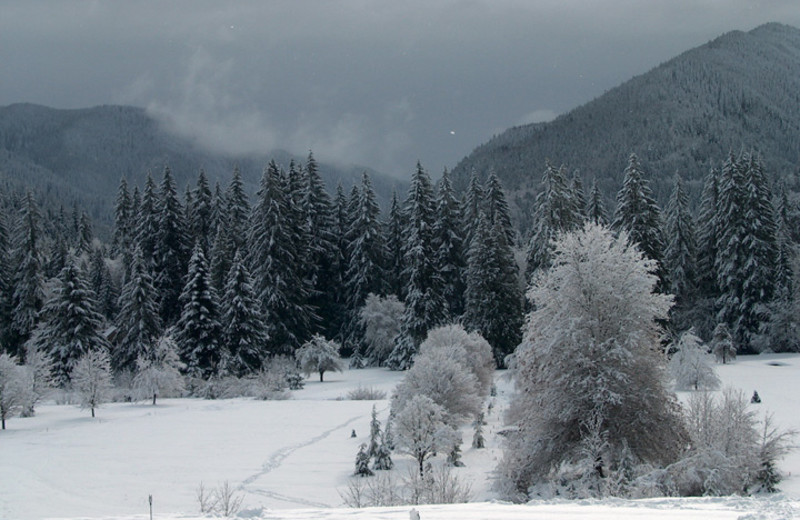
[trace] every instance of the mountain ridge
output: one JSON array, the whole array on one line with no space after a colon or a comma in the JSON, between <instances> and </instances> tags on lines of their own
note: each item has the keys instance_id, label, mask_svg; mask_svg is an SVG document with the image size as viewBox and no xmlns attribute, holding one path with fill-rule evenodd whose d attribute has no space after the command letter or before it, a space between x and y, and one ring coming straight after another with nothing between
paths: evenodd
<instances>
[{"instance_id":1,"label":"mountain ridge","mask_svg":"<svg viewBox=\"0 0 800 520\"><path fill-rule=\"evenodd\" d=\"M676 171L683 175L695 200L699 194L702 178L711 168L719 166L729 151L754 151L762 155L768 172L796 191L800 185L800 74L800 29L772 22L747 32L731 31L662 63L549 122L512 127L479 146L452 170L455 186L464 187L472 170L484 175L493 168L511 195L517 221L524 228L530 225L531 206L547 159L577 171L586 186L595 176L608 201L621 186L622 174L630 152L637 153L650 174L654 191L661 202L666 202Z\"/></svg>"}]
</instances>

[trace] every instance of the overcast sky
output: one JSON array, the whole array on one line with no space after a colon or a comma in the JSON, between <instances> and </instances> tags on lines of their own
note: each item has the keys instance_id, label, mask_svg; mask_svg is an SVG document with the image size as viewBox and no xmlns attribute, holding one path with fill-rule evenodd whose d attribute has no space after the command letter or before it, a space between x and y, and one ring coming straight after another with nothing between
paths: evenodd
<instances>
[{"instance_id":1,"label":"overcast sky","mask_svg":"<svg viewBox=\"0 0 800 520\"><path fill-rule=\"evenodd\" d=\"M380 1L352 0L150 1L0 0L0 105L27 101L65 109L107 104L129 104L145 107L180 131L190 133L211 146L237 152L283 149L305 155L310 148L321 161L362 164L394 175L409 176L418 158L434 175L455 164L473 148L509 126L548 119L588 101L624 81L676 55L732 29L749 30L767 21L778 21L800 27L800 5L797 0L428 0Z\"/></svg>"}]
</instances>

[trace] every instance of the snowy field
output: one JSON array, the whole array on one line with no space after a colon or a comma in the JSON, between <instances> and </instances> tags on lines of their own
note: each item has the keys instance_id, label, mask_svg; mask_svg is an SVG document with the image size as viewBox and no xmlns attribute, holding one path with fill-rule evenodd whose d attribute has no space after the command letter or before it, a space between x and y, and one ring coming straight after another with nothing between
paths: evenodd
<instances>
[{"instance_id":1,"label":"snowy field","mask_svg":"<svg viewBox=\"0 0 800 520\"><path fill-rule=\"evenodd\" d=\"M40 404L35 418L11 418L6 431L0 433L0 519L84 518L148 519L148 495L154 495L154 518L190 518L199 516L197 493L201 481L207 490L227 481L243 498L241 517L273 519L408 519L410 507L346 510L339 492L345 489L360 444L367 441L371 408L375 404L385 424L389 401L352 401L344 399L348 391L361 385L390 392L403 374L377 369L327 374L324 384L311 379L287 401L173 399L160 401L156 407L146 404L110 404L98 409L97 419L73 406ZM623 500L555 502L519 506L497 503L491 491L491 471L501 454L496 434L510 388L509 382L500 379L494 405L487 418L487 450L470 449L471 428L464 428L464 467L454 471L472 485L473 504L417 507L423 519L480 519L553 518L558 519L671 518L800 518L800 450L783 461L782 469L790 476L782 483L783 495L758 498ZM762 398L758 410L773 412L777 425L800 430L800 355L767 355L740 359L735 365L717 367L724 384L740 388L749 396L756 389ZM398 475L413 461L395 454Z\"/></svg>"}]
</instances>

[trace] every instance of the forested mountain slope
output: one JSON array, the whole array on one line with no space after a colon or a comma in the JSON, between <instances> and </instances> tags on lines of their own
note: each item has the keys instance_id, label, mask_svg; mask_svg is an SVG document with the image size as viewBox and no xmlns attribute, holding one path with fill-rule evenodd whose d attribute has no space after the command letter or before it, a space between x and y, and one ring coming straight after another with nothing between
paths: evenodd
<instances>
[{"instance_id":1,"label":"forested mountain slope","mask_svg":"<svg viewBox=\"0 0 800 520\"><path fill-rule=\"evenodd\" d=\"M630 153L635 151L652 178L652 186L660 203L665 203L676 171L686 178L691 198L699 197L702 177L713 167L718 167L730 151L754 151L761 155L769 175L780 180L796 191L800 164L800 29L771 22L748 32L733 31L697 48L690 50L642 75L634 78L550 122L511 128L477 148L453 170L454 181L459 188L465 187L472 169L483 175L491 169L495 170L516 204L517 218L524 228L529 222L529 208L545 167L545 159L578 171L587 189L594 177L610 203L621 184L623 171Z\"/></svg>"},{"instance_id":2,"label":"forested mountain slope","mask_svg":"<svg viewBox=\"0 0 800 520\"><path fill-rule=\"evenodd\" d=\"M235 156L209 152L188 139L169 134L144 109L126 106L102 106L86 109L62 110L29 104L15 104L0 108L0 182L10 189L32 188L47 198L69 207L74 201L87 209L98 224L109 224L115 194L121 177L125 177L130 184L142 185L148 169L158 178L166 165L170 167L180 188L196 179L198 171L203 168L212 184L217 181L226 187L235 164L239 164L245 183L253 191L267 162L273 158L280 164L288 164L292 157L286 152L265 150L262 156ZM325 157L319 157L321 174L331 193L340 180L348 191L351 185L360 181L363 168L340 168L325 164ZM370 171L376 193L382 202L389 199L395 180ZM405 193L403 185L398 191Z\"/></svg>"}]
</instances>

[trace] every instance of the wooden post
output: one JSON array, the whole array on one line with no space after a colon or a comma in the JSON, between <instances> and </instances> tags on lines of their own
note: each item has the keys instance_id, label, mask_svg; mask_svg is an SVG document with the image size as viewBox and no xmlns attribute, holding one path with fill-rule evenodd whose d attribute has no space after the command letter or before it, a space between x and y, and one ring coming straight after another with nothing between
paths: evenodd
<instances>
[{"instance_id":1,"label":"wooden post","mask_svg":"<svg viewBox=\"0 0 800 520\"><path fill-rule=\"evenodd\" d=\"M153 520L153 497L151 493L148 497L149 504L150 520Z\"/></svg>"}]
</instances>

